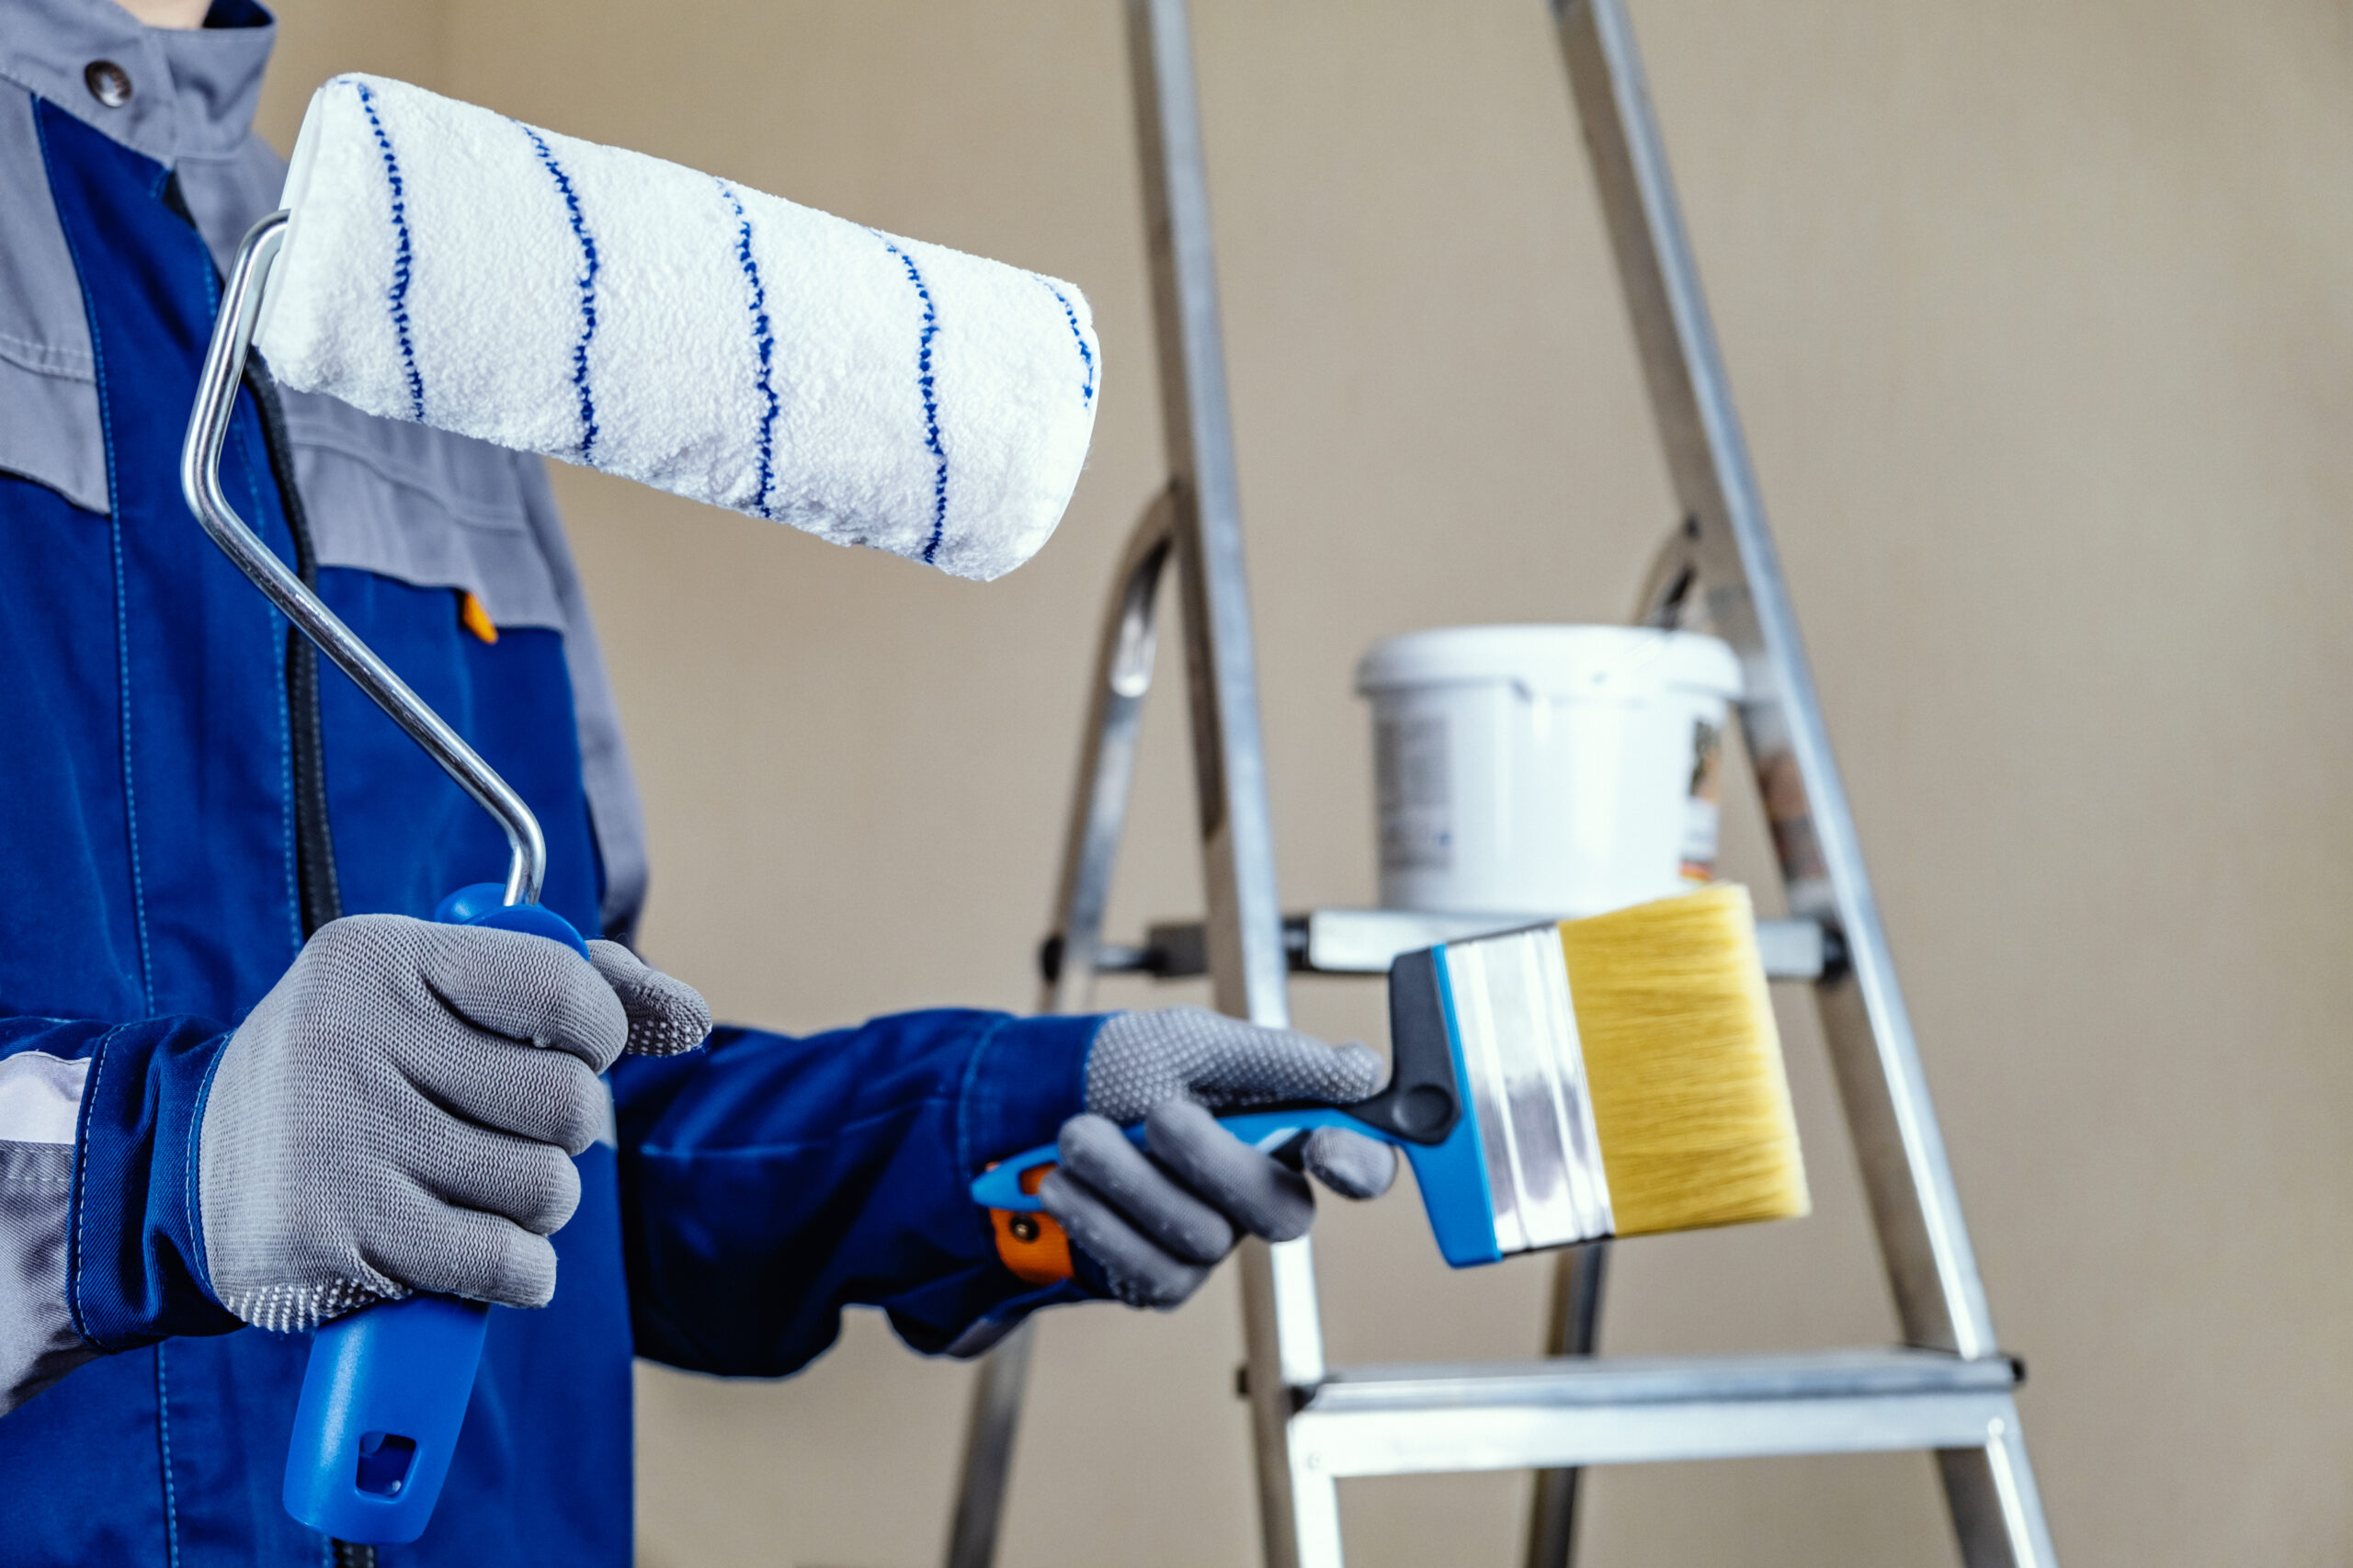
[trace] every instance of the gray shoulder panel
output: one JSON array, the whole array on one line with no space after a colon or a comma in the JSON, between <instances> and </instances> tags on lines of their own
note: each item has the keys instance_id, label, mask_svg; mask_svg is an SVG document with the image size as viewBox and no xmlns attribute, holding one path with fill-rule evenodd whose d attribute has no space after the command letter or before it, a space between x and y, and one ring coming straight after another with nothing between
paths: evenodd
<instances>
[{"instance_id":1,"label":"gray shoulder panel","mask_svg":"<svg viewBox=\"0 0 2353 1568\"><path fill-rule=\"evenodd\" d=\"M73 1145L0 1141L0 1416L24 1403L99 1353L74 1327L67 1295L66 1263Z\"/></svg>"},{"instance_id":2,"label":"gray shoulder panel","mask_svg":"<svg viewBox=\"0 0 2353 1568\"><path fill-rule=\"evenodd\" d=\"M12 85L0 84L0 469L50 487L84 510L105 514L109 503L107 466L88 323L77 275L51 195L29 92Z\"/></svg>"},{"instance_id":3,"label":"gray shoulder panel","mask_svg":"<svg viewBox=\"0 0 2353 1568\"><path fill-rule=\"evenodd\" d=\"M94 383L94 364L84 302L67 242L55 213L30 95L19 88L0 85L0 207L10 218L0 229L0 356L28 369L85 383Z\"/></svg>"}]
</instances>

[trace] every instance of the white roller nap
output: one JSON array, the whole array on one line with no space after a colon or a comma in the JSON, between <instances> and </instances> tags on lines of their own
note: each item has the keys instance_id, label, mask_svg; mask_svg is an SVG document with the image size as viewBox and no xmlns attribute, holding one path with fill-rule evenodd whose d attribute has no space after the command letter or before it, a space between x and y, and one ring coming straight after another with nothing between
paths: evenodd
<instances>
[{"instance_id":1,"label":"white roller nap","mask_svg":"<svg viewBox=\"0 0 2353 1568\"><path fill-rule=\"evenodd\" d=\"M302 124L284 196L292 217L256 339L279 381L392 418L412 420L630 477L680 494L988 580L1034 554L1058 523L1086 459L1099 389L1100 355L1086 299L1067 282L882 233L661 160L550 132L389 79L347 74L321 86Z\"/></svg>"}]
</instances>

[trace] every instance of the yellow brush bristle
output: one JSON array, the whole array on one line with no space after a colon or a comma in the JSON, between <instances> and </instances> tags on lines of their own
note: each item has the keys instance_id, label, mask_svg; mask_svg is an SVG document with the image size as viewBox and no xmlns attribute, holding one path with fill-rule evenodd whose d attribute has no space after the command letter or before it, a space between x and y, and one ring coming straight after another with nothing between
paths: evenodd
<instances>
[{"instance_id":1,"label":"yellow brush bristle","mask_svg":"<svg viewBox=\"0 0 2353 1568\"><path fill-rule=\"evenodd\" d=\"M1624 1236L1805 1215L1810 1203L1780 1048L1756 945L1753 908L1745 888L1720 883L1694 892L1562 925L1560 929L1617 1234Z\"/></svg>"}]
</instances>

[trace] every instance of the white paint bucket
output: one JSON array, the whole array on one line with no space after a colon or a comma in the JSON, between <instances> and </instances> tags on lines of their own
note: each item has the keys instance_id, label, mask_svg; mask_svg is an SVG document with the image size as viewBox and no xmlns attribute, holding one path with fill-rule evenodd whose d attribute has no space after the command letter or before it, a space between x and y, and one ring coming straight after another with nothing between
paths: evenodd
<instances>
[{"instance_id":1,"label":"white paint bucket","mask_svg":"<svg viewBox=\"0 0 2353 1568\"><path fill-rule=\"evenodd\" d=\"M1459 627L1408 633L1378 642L1359 664L1355 685L1373 704L1381 904L1396 909L1579 917L1678 892L1712 878L1716 855L1720 754L1730 702L1742 689L1738 663L1727 643L1698 633L1599 625Z\"/></svg>"}]
</instances>

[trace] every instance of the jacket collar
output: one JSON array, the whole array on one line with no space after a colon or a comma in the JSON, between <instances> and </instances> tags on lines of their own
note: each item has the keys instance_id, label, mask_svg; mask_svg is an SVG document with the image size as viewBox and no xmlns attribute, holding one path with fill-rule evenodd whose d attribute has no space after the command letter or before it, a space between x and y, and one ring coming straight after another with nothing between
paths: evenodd
<instances>
[{"instance_id":1,"label":"jacket collar","mask_svg":"<svg viewBox=\"0 0 2353 1568\"><path fill-rule=\"evenodd\" d=\"M110 0L0 0L0 76L16 83L134 151L172 167L187 157L222 157L233 152L247 138L276 30L275 20L254 0L215 0L206 28L191 31L147 28ZM97 97L88 73L100 62L110 62L130 78L131 96L111 108Z\"/></svg>"}]
</instances>

